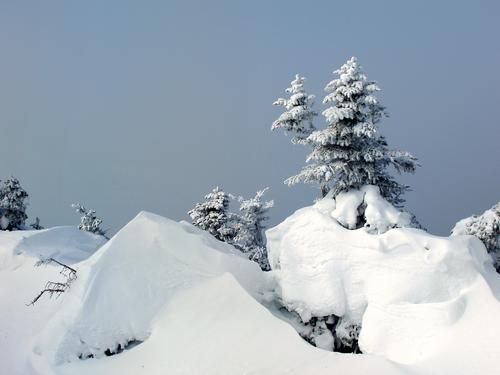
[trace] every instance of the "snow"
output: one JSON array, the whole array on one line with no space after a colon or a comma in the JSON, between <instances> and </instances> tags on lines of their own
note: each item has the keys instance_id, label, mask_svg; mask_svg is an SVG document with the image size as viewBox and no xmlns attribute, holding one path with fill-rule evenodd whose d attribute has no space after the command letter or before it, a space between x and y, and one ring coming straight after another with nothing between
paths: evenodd
<instances>
[{"instance_id":1,"label":"snow","mask_svg":"<svg viewBox=\"0 0 500 375\"><path fill-rule=\"evenodd\" d=\"M298 313L304 321L333 314L342 317L345 321L361 324L359 343L362 352L379 355L401 364L410 364L429 373L439 367L444 373L470 374L481 368L481 373L494 373L496 357L500 352L500 308L498 289L500 281L483 244L473 236L437 237L419 229L405 228L385 229L408 224L407 216L397 214L370 186L363 189L339 196L337 200L326 198L309 207L297 211L282 223L266 232L271 266L274 271L283 302L287 308ZM344 226L352 226L358 214L358 207L364 196L367 207L365 212L367 221L373 225L355 230L347 230ZM374 228L382 234L372 233Z\"/></svg>"},{"instance_id":2,"label":"snow","mask_svg":"<svg viewBox=\"0 0 500 375\"><path fill-rule=\"evenodd\" d=\"M26 231L0 232L0 352L1 374L15 375L28 373L25 367L27 359L31 350L31 341L36 334L41 331L47 321L61 305L62 299L48 299L42 298L35 307L26 306L43 287L48 280L59 280L59 268L49 265L45 267L34 268L36 261L41 257L54 257L69 264L85 259L105 241L102 237L80 231L74 227L56 227L49 229L34 231Z\"/></svg>"},{"instance_id":3,"label":"snow","mask_svg":"<svg viewBox=\"0 0 500 375\"><path fill-rule=\"evenodd\" d=\"M336 205L331 214L340 224L352 230L357 227L360 207L364 207L364 217L366 221L365 226L371 230L380 233L384 233L389 229L395 227L409 227L411 220L411 216L406 212L399 211L387 201L381 197L378 187L371 185L366 185L358 189L352 189L347 192L343 192L337 195L334 200L332 199L323 200L322 204L327 206L327 211L330 205Z\"/></svg>"},{"instance_id":4,"label":"snow","mask_svg":"<svg viewBox=\"0 0 500 375\"><path fill-rule=\"evenodd\" d=\"M403 228L380 230L402 224L397 211L391 212L377 196L377 191L367 188L361 196L351 207L366 202L365 214L375 226L348 231L335 217L349 217L348 203L327 198L298 211L278 226L267 231L270 260L274 271L266 273L237 250L186 222L177 222L143 211L107 242L101 237L68 226L38 231L0 232L0 373L37 375L172 374L228 375L241 374L372 374L376 375L431 374L495 374L499 352L500 281L481 242L471 236L437 237L415 229ZM346 325L354 321L362 322L360 345L365 354L357 355L336 353L316 348L302 340L278 307L274 293L279 293L289 309L299 312L303 318L333 314L342 315ZM57 299L42 298L34 307L25 306L48 280L58 280L59 269L51 265L33 270L33 265L40 256L66 261L76 269L78 277L67 292ZM118 345L126 348L117 355L105 356L106 350L115 351ZM324 335L316 338L328 347L331 336Z\"/></svg>"}]
</instances>

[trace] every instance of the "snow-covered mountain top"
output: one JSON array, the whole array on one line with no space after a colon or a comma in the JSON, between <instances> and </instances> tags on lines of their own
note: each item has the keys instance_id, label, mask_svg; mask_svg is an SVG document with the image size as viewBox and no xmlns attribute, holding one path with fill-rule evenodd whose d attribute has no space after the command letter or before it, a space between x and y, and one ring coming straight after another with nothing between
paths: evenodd
<instances>
[{"instance_id":1,"label":"snow-covered mountain top","mask_svg":"<svg viewBox=\"0 0 500 375\"><path fill-rule=\"evenodd\" d=\"M500 304L498 300L500 282L481 243L470 236L436 237L419 230L406 228L389 229L384 234L372 234L373 226L348 231L335 217L349 217L347 206L325 199L312 206L301 209L281 224L267 232L274 271L265 273L235 249L185 222L177 222L146 212L141 213L95 252L103 240L72 228L55 228L44 231L0 232L0 285L16 285L16 292L0 287L0 311L0 350L3 370L10 374L153 374L298 374L419 374L495 374L498 352ZM283 312L278 310L278 294L289 309L300 312L304 317L334 312L348 319L362 323L360 345L366 354L348 355L315 348L300 338L292 326L282 320ZM38 269L31 268L39 256L67 256L67 261L84 260L72 264L78 275L70 290L56 300L42 299L33 307L25 306L47 281L59 278L59 269L51 265ZM398 220L406 216L393 212L386 218L377 216L374 209L374 222L398 224ZM384 204L366 199L365 213Z\"/></svg>"}]
</instances>

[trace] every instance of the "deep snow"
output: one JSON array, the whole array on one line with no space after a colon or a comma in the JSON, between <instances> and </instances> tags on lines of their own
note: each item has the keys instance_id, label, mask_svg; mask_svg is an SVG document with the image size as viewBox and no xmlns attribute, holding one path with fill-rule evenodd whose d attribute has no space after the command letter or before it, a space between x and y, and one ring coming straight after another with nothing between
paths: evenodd
<instances>
[{"instance_id":1,"label":"deep snow","mask_svg":"<svg viewBox=\"0 0 500 375\"><path fill-rule=\"evenodd\" d=\"M387 228L400 225L406 216L396 213L382 220L375 209L372 213L377 225L350 231L340 225L335 217L335 201L323 200L299 211L267 233L274 271L266 274L236 250L185 222L175 222L150 213L141 213L104 245L102 238L67 227L38 231L0 232L0 361L3 374L232 374L448 374L496 374L500 331L499 276L493 272L490 260L480 242L471 237L458 236L451 238L436 237L415 229L391 229L382 234L373 234L374 228L392 222ZM281 319L270 302L276 287L289 308L300 312L305 320L309 315L335 313L363 322L360 343L366 354L356 355L335 353L316 348L303 341L292 327ZM43 298L33 307L25 306L48 280L59 279L59 269L53 266L33 269L38 256L51 256L69 263L79 271L70 291L56 299ZM103 353L131 340L138 341L120 353L109 357ZM379 200L372 207L384 207ZM348 215L349 206L341 210Z\"/></svg>"},{"instance_id":2,"label":"deep snow","mask_svg":"<svg viewBox=\"0 0 500 375\"><path fill-rule=\"evenodd\" d=\"M366 190L349 192L340 198L340 206L332 199L323 199L313 206L300 209L278 226L267 231L269 257L283 302L290 310L295 311L306 321L313 317L336 315L345 321L363 325L358 339L362 352L379 355L403 364L411 364L429 371L439 369L438 373L471 374L480 368L485 373L495 374L497 357L500 353L500 305L498 298L499 275L494 272L491 259L483 245L477 238L470 236L436 237L421 230L410 228L386 229L396 224L398 215L389 214L376 190L369 193L377 203L372 205L369 213L371 225L355 230L349 230L339 223L339 218L353 223L357 213ZM383 234L374 234L374 223L378 223L378 230ZM436 367L427 367L431 363Z\"/></svg>"}]
</instances>

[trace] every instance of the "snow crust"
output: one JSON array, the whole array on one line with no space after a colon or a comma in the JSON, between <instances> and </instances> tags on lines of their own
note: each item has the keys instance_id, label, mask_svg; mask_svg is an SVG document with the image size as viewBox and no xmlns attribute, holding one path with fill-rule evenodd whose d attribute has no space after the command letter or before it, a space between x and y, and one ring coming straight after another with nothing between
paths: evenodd
<instances>
[{"instance_id":1,"label":"snow crust","mask_svg":"<svg viewBox=\"0 0 500 375\"><path fill-rule=\"evenodd\" d=\"M327 197L310 207L300 209L282 223L266 232L271 266L274 271L283 302L289 310L297 312L304 321L333 314L342 317L343 321L362 324L359 342L362 352L380 355L400 363L419 365L447 357L446 373L474 373L472 369L494 366L491 352L500 354L500 305L498 301L499 278L483 245L478 239L470 236L436 237L418 229L406 228L386 229L409 224L409 217L388 206L372 187L341 195L337 201ZM371 225L355 230L348 230L343 226L351 226L358 215L359 204L363 199L366 204L366 222ZM489 354L482 351L485 346L491 347ZM372 233L374 228L383 234ZM463 365L458 367L454 361Z\"/></svg>"}]
</instances>

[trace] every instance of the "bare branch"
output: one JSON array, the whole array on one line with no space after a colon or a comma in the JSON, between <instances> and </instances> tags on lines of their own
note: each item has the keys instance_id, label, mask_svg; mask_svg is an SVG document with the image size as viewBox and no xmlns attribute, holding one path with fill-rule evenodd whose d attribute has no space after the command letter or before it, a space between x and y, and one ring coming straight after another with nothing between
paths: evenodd
<instances>
[{"instance_id":1,"label":"bare branch","mask_svg":"<svg viewBox=\"0 0 500 375\"><path fill-rule=\"evenodd\" d=\"M33 306L46 292L51 298L55 295L57 299L61 294L67 291L70 287L72 283L77 277L77 271L73 268L53 258L48 258L44 259L40 259L35 265L37 267L49 264L54 263L62 267L59 273L65 277L65 282L61 282L47 281L44 288L27 306Z\"/></svg>"}]
</instances>

